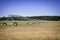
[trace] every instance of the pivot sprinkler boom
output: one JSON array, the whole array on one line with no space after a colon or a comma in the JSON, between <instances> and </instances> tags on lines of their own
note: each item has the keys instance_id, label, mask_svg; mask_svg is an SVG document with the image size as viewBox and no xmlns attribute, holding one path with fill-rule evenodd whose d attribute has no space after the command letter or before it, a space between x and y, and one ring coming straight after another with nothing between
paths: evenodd
<instances>
[{"instance_id":1,"label":"pivot sprinkler boom","mask_svg":"<svg viewBox=\"0 0 60 40\"><path fill-rule=\"evenodd\" d=\"M14 26L17 26L17 22L15 22L12 16L13 15L9 15L12 20Z\"/></svg>"},{"instance_id":2,"label":"pivot sprinkler boom","mask_svg":"<svg viewBox=\"0 0 60 40\"><path fill-rule=\"evenodd\" d=\"M9 16L11 19L13 23L13 26L17 26L17 22L15 22L12 16L13 15L9 15ZM3 22L3 26L7 26L7 22ZM9 19L8 17L7 19Z\"/></svg>"}]
</instances>

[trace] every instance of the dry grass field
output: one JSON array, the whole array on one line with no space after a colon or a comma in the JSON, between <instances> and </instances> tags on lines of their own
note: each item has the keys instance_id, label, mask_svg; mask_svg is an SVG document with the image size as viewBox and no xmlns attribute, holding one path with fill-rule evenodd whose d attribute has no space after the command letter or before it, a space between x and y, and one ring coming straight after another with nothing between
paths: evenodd
<instances>
[{"instance_id":1,"label":"dry grass field","mask_svg":"<svg viewBox=\"0 0 60 40\"><path fill-rule=\"evenodd\" d=\"M5 25L4 27L3 25L4 28L0 28L0 40L60 40L60 21L46 21L48 22L43 22L32 24L23 24L23 26L18 23L18 26L11 26L10 28L10 26L5 28Z\"/></svg>"}]
</instances>

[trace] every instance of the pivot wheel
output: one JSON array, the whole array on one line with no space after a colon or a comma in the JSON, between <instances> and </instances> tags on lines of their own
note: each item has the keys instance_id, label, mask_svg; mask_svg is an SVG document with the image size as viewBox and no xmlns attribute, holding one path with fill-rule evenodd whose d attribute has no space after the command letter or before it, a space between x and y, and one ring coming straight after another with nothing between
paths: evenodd
<instances>
[{"instance_id":1,"label":"pivot wheel","mask_svg":"<svg viewBox=\"0 0 60 40\"><path fill-rule=\"evenodd\" d=\"M3 26L7 26L7 23L5 22L3 22Z\"/></svg>"},{"instance_id":2,"label":"pivot wheel","mask_svg":"<svg viewBox=\"0 0 60 40\"><path fill-rule=\"evenodd\" d=\"M17 26L17 23L15 22L14 21L13 26Z\"/></svg>"},{"instance_id":3,"label":"pivot wheel","mask_svg":"<svg viewBox=\"0 0 60 40\"><path fill-rule=\"evenodd\" d=\"M28 22L27 24L29 24Z\"/></svg>"}]
</instances>

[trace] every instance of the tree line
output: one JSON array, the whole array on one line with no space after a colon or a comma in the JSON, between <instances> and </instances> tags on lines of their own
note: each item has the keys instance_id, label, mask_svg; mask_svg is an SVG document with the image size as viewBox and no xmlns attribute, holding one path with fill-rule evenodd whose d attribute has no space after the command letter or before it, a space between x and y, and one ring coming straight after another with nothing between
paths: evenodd
<instances>
[{"instance_id":1,"label":"tree line","mask_svg":"<svg viewBox=\"0 0 60 40\"><path fill-rule=\"evenodd\" d=\"M60 21L60 16L34 16L30 17L27 17L32 19L43 20L54 21Z\"/></svg>"},{"instance_id":2,"label":"tree line","mask_svg":"<svg viewBox=\"0 0 60 40\"><path fill-rule=\"evenodd\" d=\"M43 20L54 21L60 21L60 16L33 16L29 17L17 16L6 17L4 16L5 17L0 17L0 21L10 20L8 21L12 20L11 17L15 20L26 20L24 21L28 20L32 20L36 19L37 20Z\"/></svg>"}]
</instances>

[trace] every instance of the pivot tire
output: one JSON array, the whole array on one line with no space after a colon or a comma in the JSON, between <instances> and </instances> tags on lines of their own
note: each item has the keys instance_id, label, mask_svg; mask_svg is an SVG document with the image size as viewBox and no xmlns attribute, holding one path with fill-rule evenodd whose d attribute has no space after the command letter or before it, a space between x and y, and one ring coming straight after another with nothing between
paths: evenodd
<instances>
[{"instance_id":1,"label":"pivot tire","mask_svg":"<svg viewBox=\"0 0 60 40\"><path fill-rule=\"evenodd\" d=\"M7 23L5 22L3 22L3 26L7 26Z\"/></svg>"},{"instance_id":2,"label":"pivot tire","mask_svg":"<svg viewBox=\"0 0 60 40\"><path fill-rule=\"evenodd\" d=\"M14 21L13 26L17 26L17 23L15 22Z\"/></svg>"}]
</instances>

